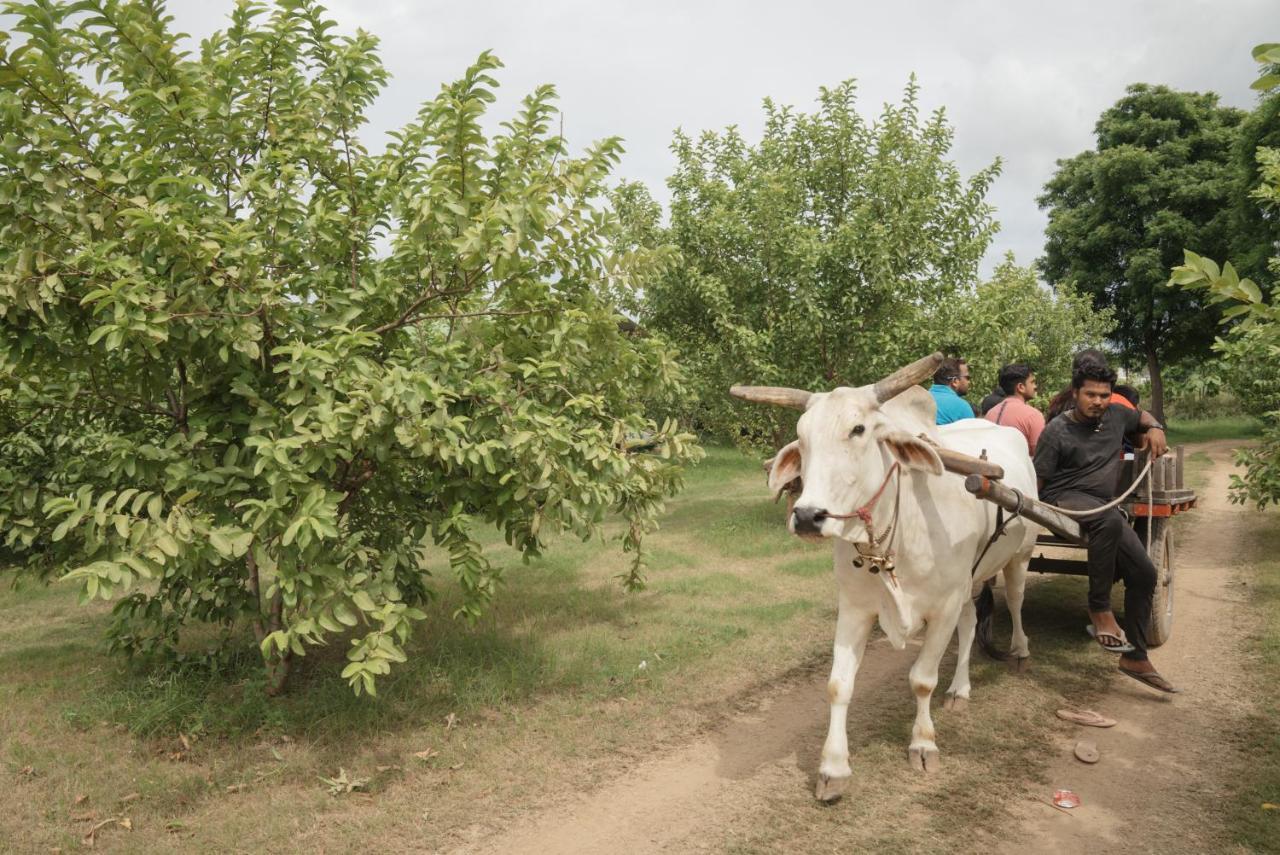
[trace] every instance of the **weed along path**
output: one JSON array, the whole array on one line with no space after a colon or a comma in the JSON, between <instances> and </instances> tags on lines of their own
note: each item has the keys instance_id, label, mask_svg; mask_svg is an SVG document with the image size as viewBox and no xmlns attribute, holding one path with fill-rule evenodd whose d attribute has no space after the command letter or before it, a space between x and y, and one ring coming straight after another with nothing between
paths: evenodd
<instances>
[{"instance_id":1,"label":"weed along path","mask_svg":"<svg viewBox=\"0 0 1280 855\"><path fill-rule=\"evenodd\" d=\"M872 643L859 673L848 725L855 783L844 801L824 808L811 799L814 769L826 726L826 654L734 700L692 740L638 760L592 786L550 784L542 808L505 821L503 829L458 845L467 852L849 851L873 845L893 851L1025 851L1028 845L1069 853L1115 850L1193 852L1213 850L1226 840L1220 806L1233 775L1247 769L1247 734L1241 734L1251 712L1240 642L1246 594L1234 570L1249 557L1251 516L1226 500L1232 442L1199 445L1200 503L1196 514L1179 519L1176 616L1173 638L1152 657L1183 693L1170 699L1114 673L1115 659L1093 647L1082 635L1084 580L1059 577L1034 579L1027 609L1034 663L1030 676L1016 676L991 663L977 667L973 703L964 713L935 710L944 767L937 775L921 778L907 769L905 746L912 705L905 678L916 648L894 651L883 638ZM1080 728L1054 719L1054 709L1073 705L1097 709L1121 722L1111 730ZM1084 805L1068 814L1046 803L1054 788L1074 789ZM1075 739L1095 740L1102 760L1089 767L1071 757Z\"/></svg>"}]
</instances>

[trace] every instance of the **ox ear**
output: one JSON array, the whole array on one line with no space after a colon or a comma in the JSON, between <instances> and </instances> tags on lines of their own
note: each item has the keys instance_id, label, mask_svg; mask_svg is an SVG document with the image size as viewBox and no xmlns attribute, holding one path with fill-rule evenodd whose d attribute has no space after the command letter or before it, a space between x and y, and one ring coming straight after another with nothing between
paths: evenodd
<instances>
[{"instance_id":1,"label":"ox ear","mask_svg":"<svg viewBox=\"0 0 1280 855\"><path fill-rule=\"evenodd\" d=\"M881 411L889 417L891 422L916 434L923 433L936 442L939 437L936 422L936 401L928 391L919 386L913 386L881 405Z\"/></svg>"},{"instance_id":2,"label":"ox ear","mask_svg":"<svg viewBox=\"0 0 1280 855\"><path fill-rule=\"evenodd\" d=\"M942 460L932 446L922 438L910 434L904 431L890 429L878 439L895 460L905 468L928 472L934 475L941 475L944 471Z\"/></svg>"},{"instance_id":3,"label":"ox ear","mask_svg":"<svg viewBox=\"0 0 1280 855\"><path fill-rule=\"evenodd\" d=\"M794 480L801 477L801 457L798 440L790 443L782 448L772 460L769 472L769 478L768 483L770 491L776 494Z\"/></svg>"}]
</instances>

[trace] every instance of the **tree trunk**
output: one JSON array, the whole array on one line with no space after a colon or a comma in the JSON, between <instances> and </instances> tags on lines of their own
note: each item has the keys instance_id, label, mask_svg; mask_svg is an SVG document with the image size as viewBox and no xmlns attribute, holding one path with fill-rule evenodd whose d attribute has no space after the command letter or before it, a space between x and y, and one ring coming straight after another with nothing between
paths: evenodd
<instances>
[{"instance_id":1,"label":"tree trunk","mask_svg":"<svg viewBox=\"0 0 1280 855\"><path fill-rule=\"evenodd\" d=\"M1148 409L1160 424L1165 424L1163 383L1160 362L1153 346L1149 344L1147 348L1147 364L1151 389L1151 398Z\"/></svg>"},{"instance_id":2,"label":"tree trunk","mask_svg":"<svg viewBox=\"0 0 1280 855\"><path fill-rule=\"evenodd\" d=\"M269 613L264 615L262 610L261 585L258 566L251 547L246 556L249 586L253 597L255 617L252 623L255 635L260 647L269 634L282 628L283 624L282 617L283 600L281 592L277 590L274 596ZM266 694L272 697L282 694L285 689L292 659L292 651L285 649L264 655L264 665L267 681Z\"/></svg>"},{"instance_id":3,"label":"tree trunk","mask_svg":"<svg viewBox=\"0 0 1280 855\"><path fill-rule=\"evenodd\" d=\"M265 664L267 677L266 694L270 697L280 696L285 690L292 660L291 650L282 652L278 652L267 659Z\"/></svg>"}]
</instances>

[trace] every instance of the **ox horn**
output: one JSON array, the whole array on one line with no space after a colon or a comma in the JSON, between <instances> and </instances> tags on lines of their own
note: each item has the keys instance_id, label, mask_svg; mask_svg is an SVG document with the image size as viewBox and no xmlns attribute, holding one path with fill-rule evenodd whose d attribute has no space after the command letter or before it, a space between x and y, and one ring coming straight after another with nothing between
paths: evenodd
<instances>
[{"instance_id":1,"label":"ox horn","mask_svg":"<svg viewBox=\"0 0 1280 855\"><path fill-rule=\"evenodd\" d=\"M935 372L944 358L942 352L936 352L905 366L874 384L874 392L878 403L884 403L912 386L917 385Z\"/></svg>"},{"instance_id":2,"label":"ox horn","mask_svg":"<svg viewBox=\"0 0 1280 855\"><path fill-rule=\"evenodd\" d=\"M800 410L804 410L813 392L783 387L755 386L746 386L736 385L731 387L730 394L740 399L753 402L771 404Z\"/></svg>"}]
</instances>

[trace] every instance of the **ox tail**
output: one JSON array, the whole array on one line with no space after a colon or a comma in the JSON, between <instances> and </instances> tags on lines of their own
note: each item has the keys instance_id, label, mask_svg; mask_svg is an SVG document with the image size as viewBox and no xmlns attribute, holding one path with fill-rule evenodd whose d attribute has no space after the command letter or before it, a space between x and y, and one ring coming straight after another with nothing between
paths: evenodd
<instances>
[{"instance_id":1,"label":"ox tail","mask_svg":"<svg viewBox=\"0 0 1280 855\"><path fill-rule=\"evenodd\" d=\"M1010 657L1010 652L1001 650L996 647L993 634L995 600L992 585L988 582L982 585L981 591L975 601L977 618L976 639L981 650L990 658L997 661L1007 661Z\"/></svg>"}]
</instances>

